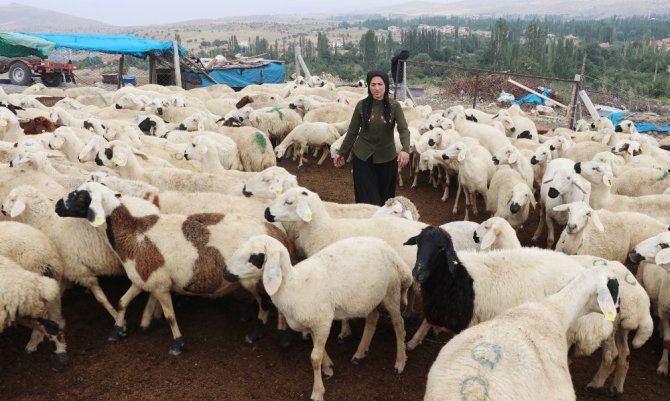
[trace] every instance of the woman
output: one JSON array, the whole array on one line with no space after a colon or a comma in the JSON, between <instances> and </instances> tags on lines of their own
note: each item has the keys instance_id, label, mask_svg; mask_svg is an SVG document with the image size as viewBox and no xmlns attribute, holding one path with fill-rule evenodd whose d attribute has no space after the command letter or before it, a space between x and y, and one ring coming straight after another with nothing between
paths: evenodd
<instances>
[{"instance_id":1,"label":"woman","mask_svg":"<svg viewBox=\"0 0 670 401\"><path fill-rule=\"evenodd\" d=\"M386 200L395 196L398 167L403 168L409 161L409 131L400 103L388 97L389 87L389 79L387 74L381 71L371 71L367 73L368 97L358 102L355 109L344 140L340 149L333 161L335 167L341 167L344 163L344 157L353 149L353 172L355 196L356 203L367 203L382 206ZM394 128L397 124L402 150L397 154L394 138Z\"/></svg>"}]
</instances>

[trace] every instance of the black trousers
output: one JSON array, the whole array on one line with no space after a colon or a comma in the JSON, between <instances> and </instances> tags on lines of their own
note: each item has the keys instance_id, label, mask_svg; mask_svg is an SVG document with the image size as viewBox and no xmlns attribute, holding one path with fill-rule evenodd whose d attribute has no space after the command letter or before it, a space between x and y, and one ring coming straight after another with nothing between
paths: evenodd
<instances>
[{"instance_id":1,"label":"black trousers","mask_svg":"<svg viewBox=\"0 0 670 401\"><path fill-rule=\"evenodd\" d=\"M381 206L383 206L386 200L395 196L396 183L397 177L397 158L388 162L376 164L372 162L372 155L368 160L364 161L353 155L353 174L355 198L356 203L366 203Z\"/></svg>"}]
</instances>

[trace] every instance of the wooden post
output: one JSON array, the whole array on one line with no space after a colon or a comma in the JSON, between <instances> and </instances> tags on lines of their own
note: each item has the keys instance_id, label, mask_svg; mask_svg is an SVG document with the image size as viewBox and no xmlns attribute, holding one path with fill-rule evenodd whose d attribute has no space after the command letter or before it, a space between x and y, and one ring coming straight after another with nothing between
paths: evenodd
<instances>
[{"instance_id":1,"label":"wooden post","mask_svg":"<svg viewBox=\"0 0 670 401\"><path fill-rule=\"evenodd\" d=\"M296 64L296 68L299 76L300 74L300 70L301 68L304 73L304 78L306 79L310 79L311 75L301 55L301 48L298 46L296 46L295 49Z\"/></svg>"},{"instance_id":2,"label":"wooden post","mask_svg":"<svg viewBox=\"0 0 670 401\"><path fill-rule=\"evenodd\" d=\"M152 84L156 83L155 58L151 53L149 56L149 83Z\"/></svg>"},{"instance_id":3,"label":"wooden post","mask_svg":"<svg viewBox=\"0 0 670 401\"><path fill-rule=\"evenodd\" d=\"M295 63L296 73L296 78L301 75L300 72L300 65L299 58L301 53L301 49L300 46L295 46L294 49Z\"/></svg>"},{"instance_id":4,"label":"wooden post","mask_svg":"<svg viewBox=\"0 0 670 401\"><path fill-rule=\"evenodd\" d=\"M578 99L578 94L580 90L581 82L582 78L584 75L586 62L587 58L587 54L585 52L579 74L575 76L575 86L573 90L572 98L570 108L568 114L569 129L574 129L575 125L575 120L576 114L575 110Z\"/></svg>"},{"instance_id":5,"label":"wooden post","mask_svg":"<svg viewBox=\"0 0 670 401\"><path fill-rule=\"evenodd\" d=\"M592 121L596 121L600 116L597 110L584 90L580 90L579 95L583 103L585 104L588 111L592 118Z\"/></svg>"},{"instance_id":6,"label":"wooden post","mask_svg":"<svg viewBox=\"0 0 670 401\"><path fill-rule=\"evenodd\" d=\"M123 77L124 59L124 55L122 54L119 60L119 69L117 75L117 89L120 89L122 85Z\"/></svg>"},{"instance_id":7,"label":"wooden post","mask_svg":"<svg viewBox=\"0 0 670 401\"><path fill-rule=\"evenodd\" d=\"M173 56L175 76L175 82L176 86L181 87L182 87L181 74L180 57L179 53L178 44L176 40L174 40L173 43Z\"/></svg>"},{"instance_id":8,"label":"wooden post","mask_svg":"<svg viewBox=\"0 0 670 401\"><path fill-rule=\"evenodd\" d=\"M479 75L480 74L476 74L475 85L473 103L473 109L476 109L476 105L478 94Z\"/></svg>"}]
</instances>

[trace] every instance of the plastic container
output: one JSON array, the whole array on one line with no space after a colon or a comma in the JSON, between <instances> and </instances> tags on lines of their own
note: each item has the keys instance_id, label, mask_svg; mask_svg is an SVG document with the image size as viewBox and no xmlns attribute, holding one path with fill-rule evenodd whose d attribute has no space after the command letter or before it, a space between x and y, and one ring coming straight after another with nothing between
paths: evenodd
<instances>
[{"instance_id":1,"label":"plastic container","mask_svg":"<svg viewBox=\"0 0 670 401\"><path fill-rule=\"evenodd\" d=\"M122 82L124 86L130 84L134 86L136 86L136 76L132 75L123 75L122 78Z\"/></svg>"}]
</instances>

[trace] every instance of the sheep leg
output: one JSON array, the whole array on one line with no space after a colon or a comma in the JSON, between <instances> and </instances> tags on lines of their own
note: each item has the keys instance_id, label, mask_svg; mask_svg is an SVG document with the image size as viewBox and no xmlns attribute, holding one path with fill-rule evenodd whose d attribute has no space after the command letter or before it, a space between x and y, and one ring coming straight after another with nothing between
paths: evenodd
<instances>
[{"instance_id":1,"label":"sheep leg","mask_svg":"<svg viewBox=\"0 0 670 401\"><path fill-rule=\"evenodd\" d=\"M464 221L469 221L469 212L471 207L473 194L468 189L464 189L465 200L465 204L464 211L465 209Z\"/></svg>"},{"instance_id":2,"label":"sheep leg","mask_svg":"<svg viewBox=\"0 0 670 401\"><path fill-rule=\"evenodd\" d=\"M134 284L133 283L119 301L119 309L116 317L115 324L113 328L112 332L108 338L109 341L117 341L126 336L126 329L125 314L128 306L133 299L142 292L141 288Z\"/></svg>"},{"instance_id":3,"label":"sheep leg","mask_svg":"<svg viewBox=\"0 0 670 401\"><path fill-rule=\"evenodd\" d=\"M322 149L322 153L321 157L317 163L317 165L322 165L322 164L328 156L329 154L328 149L328 145L323 145Z\"/></svg>"},{"instance_id":4,"label":"sheep leg","mask_svg":"<svg viewBox=\"0 0 670 401\"><path fill-rule=\"evenodd\" d=\"M292 342L292 334L288 327L286 320L283 314L277 309L277 323L278 343L279 347L284 348L289 348Z\"/></svg>"},{"instance_id":5,"label":"sheep leg","mask_svg":"<svg viewBox=\"0 0 670 401\"><path fill-rule=\"evenodd\" d=\"M48 309L47 314L48 319L58 324L59 329L63 330L65 326L65 322L62 316L61 305L61 298L57 297L53 302L48 305ZM43 332L39 330L33 329L31 335L30 339L24 350L27 353L31 353L35 351L40 343L44 340L45 336Z\"/></svg>"},{"instance_id":6,"label":"sheep leg","mask_svg":"<svg viewBox=\"0 0 670 401\"><path fill-rule=\"evenodd\" d=\"M346 343L349 338L352 334L352 333L348 319L343 319L339 322L341 322L341 329L339 335L338 333L337 341L340 345Z\"/></svg>"},{"instance_id":7,"label":"sheep leg","mask_svg":"<svg viewBox=\"0 0 670 401\"><path fill-rule=\"evenodd\" d=\"M420 345L430 330L431 326L425 318L416 332L412 338L407 344L407 350L413 351L418 345Z\"/></svg>"},{"instance_id":8,"label":"sheep leg","mask_svg":"<svg viewBox=\"0 0 670 401\"><path fill-rule=\"evenodd\" d=\"M270 303L261 299L261 298L258 294L254 294L254 297L258 305L258 311L257 318L254 324L254 327L251 332L245 336L245 342L250 344L258 340L263 336L264 328L267 322L270 307Z\"/></svg>"},{"instance_id":9,"label":"sheep leg","mask_svg":"<svg viewBox=\"0 0 670 401\"><path fill-rule=\"evenodd\" d=\"M656 371L658 375L662 376L667 377L668 373L668 354L670 350L670 319L667 317L660 319L660 327L662 331L663 343L663 350L661 359L659 361L658 366Z\"/></svg>"},{"instance_id":10,"label":"sheep leg","mask_svg":"<svg viewBox=\"0 0 670 401\"><path fill-rule=\"evenodd\" d=\"M160 292L156 291L151 293L153 294L161 305L164 315L170 326L173 337L169 352L172 355L177 355L181 354L184 345L184 341L178 326L172 302L171 293L168 291Z\"/></svg>"},{"instance_id":11,"label":"sheep leg","mask_svg":"<svg viewBox=\"0 0 670 401\"><path fill-rule=\"evenodd\" d=\"M42 333L45 336L54 344L55 348L53 355L52 370L57 371L62 371L68 362L67 353L67 348L63 333L58 324L52 320L40 318L17 318L16 323L23 326Z\"/></svg>"},{"instance_id":12,"label":"sheep leg","mask_svg":"<svg viewBox=\"0 0 670 401\"><path fill-rule=\"evenodd\" d=\"M547 227L547 238L546 245L547 249L553 249L555 238L555 233L554 222L550 215L546 213L545 214L545 220Z\"/></svg>"},{"instance_id":13,"label":"sheep leg","mask_svg":"<svg viewBox=\"0 0 670 401\"><path fill-rule=\"evenodd\" d=\"M544 224L544 206L542 203L538 203L539 209L539 220L538 225L534 234L531 240L534 242L537 242L542 233Z\"/></svg>"},{"instance_id":14,"label":"sheep leg","mask_svg":"<svg viewBox=\"0 0 670 401\"><path fill-rule=\"evenodd\" d=\"M590 382L586 385L585 390L592 392L595 390L602 390L608 377L615 370L615 360L618 354L618 350L615 343L614 335L610 335L602 344L602 356L601 363L598 370Z\"/></svg>"},{"instance_id":15,"label":"sheep leg","mask_svg":"<svg viewBox=\"0 0 670 401\"><path fill-rule=\"evenodd\" d=\"M404 184L402 176L402 170L400 166L398 165L397 171L398 183L399 187L404 187Z\"/></svg>"},{"instance_id":16,"label":"sheep leg","mask_svg":"<svg viewBox=\"0 0 670 401\"><path fill-rule=\"evenodd\" d=\"M458 203L461 195L462 190L462 186L459 180L456 196L456 197L452 211L453 216L454 215L457 214L458 207Z\"/></svg>"},{"instance_id":17,"label":"sheep leg","mask_svg":"<svg viewBox=\"0 0 670 401\"><path fill-rule=\"evenodd\" d=\"M305 161L304 154L306 146L302 145L300 145L299 152L299 161L298 168L300 168L306 160Z\"/></svg>"},{"instance_id":18,"label":"sheep leg","mask_svg":"<svg viewBox=\"0 0 670 401\"><path fill-rule=\"evenodd\" d=\"M112 306L99 284L97 277L94 276L86 279L82 279L81 284L86 287L91 291L95 298L105 309L111 316L115 321L117 317L117 310Z\"/></svg>"},{"instance_id":19,"label":"sheep leg","mask_svg":"<svg viewBox=\"0 0 670 401\"><path fill-rule=\"evenodd\" d=\"M418 183L419 172L419 168L418 163L414 169L414 176L413 181L411 185L412 188L416 188Z\"/></svg>"},{"instance_id":20,"label":"sheep leg","mask_svg":"<svg viewBox=\"0 0 670 401\"><path fill-rule=\"evenodd\" d=\"M145 332L149 329L151 323L156 314L156 311L161 312L156 298L150 295L145 306L142 317L140 325L140 329ZM158 318L161 317L159 313Z\"/></svg>"},{"instance_id":21,"label":"sheep leg","mask_svg":"<svg viewBox=\"0 0 670 401\"><path fill-rule=\"evenodd\" d=\"M442 198L441 197L442 202L446 202L447 198L448 200L449 195L450 177L448 173L445 173L444 188L444 190Z\"/></svg>"},{"instance_id":22,"label":"sheep leg","mask_svg":"<svg viewBox=\"0 0 670 401\"><path fill-rule=\"evenodd\" d=\"M371 311L371 313L366 317L366 321L363 334L361 340L359 344L356 352L351 360L352 364L359 365L362 361L367 355L369 348L370 343L373 336L376 330L377 323L379 318L379 312L376 308Z\"/></svg>"},{"instance_id":23,"label":"sheep leg","mask_svg":"<svg viewBox=\"0 0 670 401\"><path fill-rule=\"evenodd\" d=\"M624 384L627 373L629 369L629 362L628 358L630 354L630 351L628 343L629 330L619 329L616 336L616 342L619 353L616 363L616 367L612 384L614 394L622 394L624 391Z\"/></svg>"},{"instance_id":24,"label":"sheep leg","mask_svg":"<svg viewBox=\"0 0 670 401\"><path fill-rule=\"evenodd\" d=\"M384 301L384 305L390 315L396 338L396 359L394 367L396 375L402 373L406 364L407 359L406 350L404 339L406 334L404 325L404 321L401 315L400 308L400 297L396 296Z\"/></svg>"},{"instance_id":25,"label":"sheep leg","mask_svg":"<svg viewBox=\"0 0 670 401\"><path fill-rule=\"evenodd\" d=\"M313 369L313 386L312 393L310 397L311 401L323 401L325 390L323 383L322 372L322 363L324 358L326 341L329 334L332 321L328 323L320 326L310 332L313 342L313 348L310 357L311 364ZM324 370L324 374L327 374L327 370ZM332 376L332 371L331 375L327 375L328 378Z\"/></svg>"}]
</instances>

